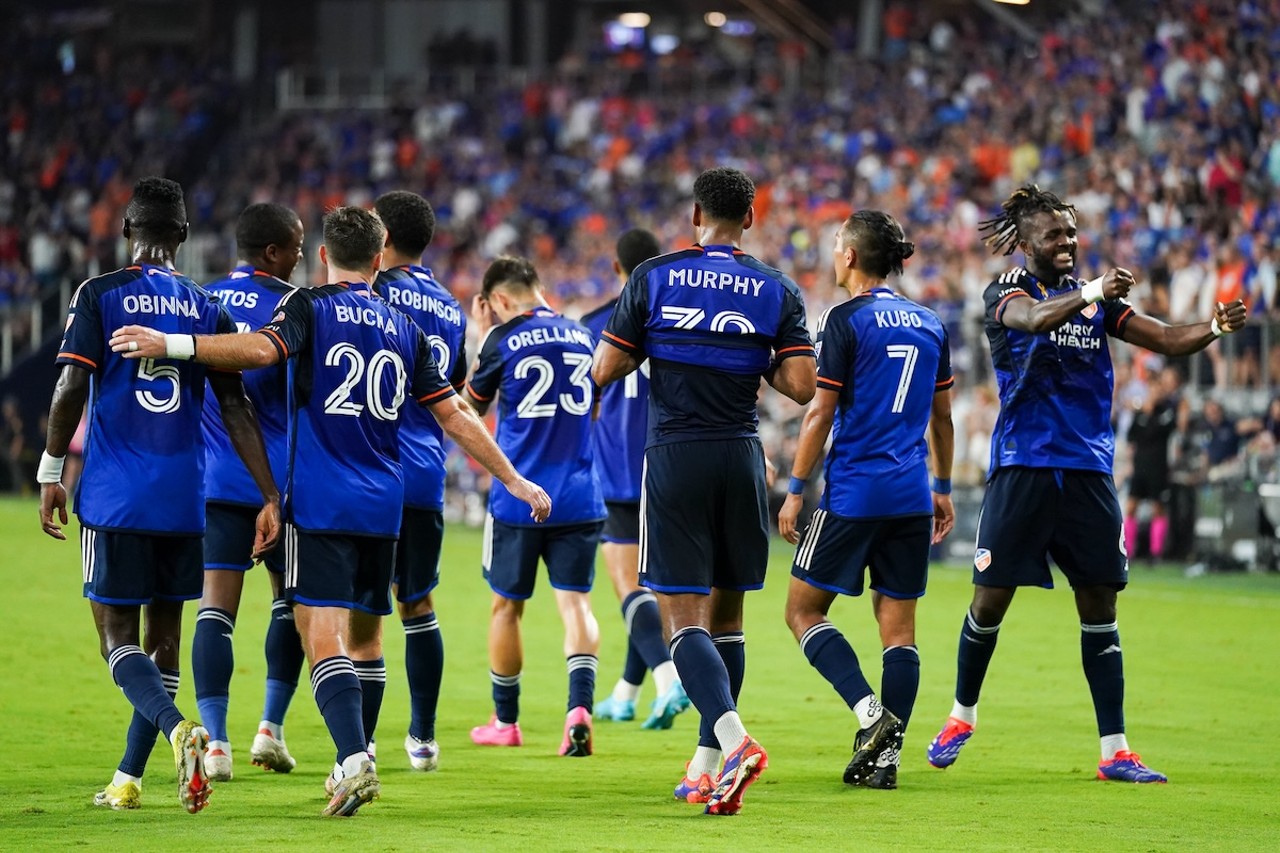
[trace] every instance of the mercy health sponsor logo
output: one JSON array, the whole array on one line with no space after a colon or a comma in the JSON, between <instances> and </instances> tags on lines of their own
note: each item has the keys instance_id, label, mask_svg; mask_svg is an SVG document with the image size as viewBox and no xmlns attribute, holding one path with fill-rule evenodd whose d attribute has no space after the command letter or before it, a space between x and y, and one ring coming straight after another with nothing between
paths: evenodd
<instances>
[{"instance_id":1,"label":"mercy health sponsor logo","mask_svg":"<svg viewBox=\"0 0 1280 853\"><path fill-rule=\"evenodd\" d=\"M1100 350L1103 342L1101 336L1097 335L1097 327L1091 323L1066 323L1050 333L1050 340L1058 346L1073 347L1083 350Z\"/></svg>"}]
</instances>

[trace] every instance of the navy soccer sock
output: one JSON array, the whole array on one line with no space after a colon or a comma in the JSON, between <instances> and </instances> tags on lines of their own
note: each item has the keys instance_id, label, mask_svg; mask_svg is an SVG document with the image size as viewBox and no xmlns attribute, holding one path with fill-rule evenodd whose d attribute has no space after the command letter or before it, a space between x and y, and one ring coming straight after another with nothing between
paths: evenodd
<instances>
[{"instance_id":1,"label":"navy soccer sock","mask_svg":"<svg viewBox=\"0 0 1280 853\"><path fill-rule=\"evenodd\" d=\"M234 656L232 638L236 619L230 612L216 608L201 608L197 615L192 650L192 665L197 705L202 723L206 728L212 741L229 741L226 725L230 682L234 668Z\"/></svg>"},{"instance_id":2,"label":"navy soccer sock","mask_svg":"<svg viewBox=\"0 0 1280 853\"><path fill-rule=\"evenodd\" d=\"M362 725L367 742L373 742L386 687L386 675L385 658L380 658L368 661L352 661L362 693Z\"/></svg>"},{"instance_id":3,"label":"navy soccer sock","mask_svg":"<svg viewBox=\"0 0 1280 853\"><path fill-rule=\"evenodd\" d=\"M641 685L648 670L644 660L634 642L629 639L621 679L637 688Z\"/></svg>"},{"instance_id":4,"label":"navy soccer sock","mask_svg":"<svg viewBox=\"0 0 1280 853\"><path fill-rule=\"evenodd\" d=\"M622 603L622 611L630 642L642 659L645 668L652 669L671 659L670 652L662 636L661 619L656 598L652 593L646 590L632 592ZM624 679L633 684L641 683L643 671L639 680L628 679L624 670Z\"/></svg>"},{"instance_id":5,"label":"navy soccer sock","mask_svg":"<svg viewBox=\"0 0 1280 853\"><path fill-rule=\"evenodd\" d=\"M712 635L713 642L725 666L729 680L730 694L736 707L745 675L745 638L743 632L723 632ZM714 719L708 720L704 715L700 721L699 734L699 745L718 747L719 742L714 732Z\"/></svg>"},{"instance_id":6,"label":"navy soccer sock","mask_svg":"<svg viewBox=\"0 0 1280 853\"><path fill-rule=\"evenodd\" d=\"M577 707L583 707L590 713L593 709L593 699L598 661L597 656L589 654L575 654L567 657L568 678L569 679L567 711Z\"/></svg>"},{"instance_id":7,"label":"navy soccer sock","mask_svg":"<svg viewBox=\"0 0 1280 853\"><path fill-rule=\"evenodd\" d=\"M1081 651L1083 667L1093 701L1100 736L1123 733L1125 729L1123 704L1124 700L1123 661L1117 622L1105 624L1081 624Z\"/></svg>"},{"instance_id":8,"label":"navy soccer sock","mask_svg":"<svg viewBox=\"0 0 1280 853\"><path fill-rule=\"evenodd\" d=\"M411 718L409 728L409 735L422 741L433 739L439 695L443 673L444 647L436 616L434 612L405 620L403 624L406 637L405 663L409 686Z\"/></svg>"},{"instance_id":9,"label":"navy soccer sock","mask_svg":"<svg viewBox=\"0 0 1280 853\"><path fill-rule=\"evenodd\" d=\"M851 709L860 701L874 692L864 675L855 652L841 632L830 621L822 621L811 627L802 635L800 642L801 650L814 668L828 681Z\"/></svg>"},{"instance_id":10,"label":"navy soccer sock","mask_svg":"<svg viewBox=\"0 0 1280 853\"><path fill-rule=\"evenodd\" d=\"M495 709L495 714L499 722L506 724L515 724L519 719L520 673L504 676L491 671L490 675L492 683L492 696Z\"/></svg>"},{"instance_id":11,"label":"navy soccer sock","mask_svg":"<svg viewBox=\"0 0 1280 853\"><path fill-rule=\"evenodd\" d=\"M670 645L671 655L690 700L702 717L699 733L699 745L719 750L720 744L714 733L713 725L724 713L736 710L730 680L730 673L709 632L699 627L686 627L677 632L672 638Z\"/></svg>"},{"instance_id":12,"label":"navy soccer sock","mask_svg":"<svg viewBox=\"0 0 1280 853\"><path fill-rule=\"evenodd\" d=\"M282 726L292 698L306 657L297 631L292 609L284 599L275 599L272 603L272 609L264 646L267 673L266 690L262 719L278 726Z\"/></svg>"},{"instance_id":13,"label":"navy soccer sock","mask_svg":"<svg viewBox=\"0 0 1280 853\"><path fill-rule=\"evenodd\" d=\"M142 778L150 755L153 749L159 732L155 725L134 710L127 734L124 754L118 766L118 771L138 778ZM179 687L179 674L178 670L159 669L165 689L171 700L176 697Z\"/></svg>"},{"instance_id":14,"label":"navy soccer sock","mask_svg":"<svg viewBox=\"0 0 1280 853\"><path fill-rule=\"evenodd\" d=\"M121 645L108 654L108 663L113 679L142 718L148 721L168 738L183 718L166 689L165 681L155 664L138 645Z\"/></svg>"},{"instance_id":15,"label":"navy soccer sock","mask_svg":"<svg viewBox=\"0 0 1280 853\"><path fill-rule=\"evenodd\" d=\"M882 657L883 668L882 677L882 688L879 697L883 705L906 725L911 717L919 686L920 662L918 651L915 646L896 646L885 650Z\"/></svg>"},{"instance_id":16,"label":"navy soccer sock","mask_svg":"<svg viewBox=\"0 0 1280 853\"><path fill-rule=\"evenodd\" d=\"M361 684L352 661L347 656L333 656L317 662L311 669L311 683L315 700L337 749L336 759L339 763L351 755L366 752L368 741L364 733L362 722L362 697Z\"/></svg>"},{"instance_id":17,"label":"navy soccer sock","mask_svg":"<svg viewBox=\"0 0 1280 853\"><path fill-rule=\"evenodd\" d=\"M959 641L955 698L958 703L965 706L977 705L981 688L991 659L997 645L1000 623L993 626L979 626L971 612L966 613Z\"/></svg>"}]
</instances>

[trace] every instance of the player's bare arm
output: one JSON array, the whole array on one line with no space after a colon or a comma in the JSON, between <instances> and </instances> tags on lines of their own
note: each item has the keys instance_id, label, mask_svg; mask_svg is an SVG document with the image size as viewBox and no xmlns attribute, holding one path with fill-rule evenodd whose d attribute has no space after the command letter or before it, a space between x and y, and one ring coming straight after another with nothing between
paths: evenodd
<instances>
[{"instance_id":1,"label":"player's bare arm","mask_svg":"<svg viewBox=\"0 0 1280 853\"><path fill-rule=\"evenodd\" d=\"M112 349L127 359L150 358L167 358L188 359L213 367L227 369L253 369L277 364L281 359L281 353L263 333L255 332L215 335L170 335L142 326L130 325L115 330L108 344Z\"/></svg>"},{"instance_id":2,"label":"player's bare arm","mask_svg":"<svg viewBox=\"0 0 1280 853\"><path fill-rule=\"evenodd\" d=\"M55 386L49 414L45 456L41 463L41 482L40 518L42 531L55 539L66 540L62 527L68 523L67 494L60 481L61 464L67 453L72 438L79 424L89 392L91 372L75 365L65 365ZM45 459L51 459L56 467L57 482L44 482Z\"/></svg>"},{"instance_id":3,"label":"player's bare arm","mask_svg":"<svg viewBox=\"0 0 1280 853\"><path fill-rule=\"evenodd\" d=\"M623 378L630 373L638 369L642 361L638 356L627 352L603 339L596 347L593 360L592 377L597 386L602 388L612 382Z\"/></svg>"},{"instance_id":4,"label":"player's bare arm","mask_svg":"<svg viewBox=\"0 0 1280 853\"><path fill-rule=\"evenodd\" d=\"M1227 304L1216 303L1213 318L1205 322L1181 325L1170 325L1152 317L1135 314L1124 327L1123 340L1166 356L1178 356L1202 351L1222 334L1234 333L1246 324L1247 308L1241 299Z\"/></svg>"},{"instance_id":5,"label":"player's bare arm","mask_svg":"<svg viewBox=\"0 0 1280 853\"><path fill-rule=\"evenodd\" d=\"M454 395L444 400L429 404L429 408L441 427L463 450L501 482L514 497L530 505L532 517L538 522L545 521L551 510L551 500L543 489L520 475L496 443L476 412Z\"/></svg>"},{"instance_id":6,"label":"player's bare arm","mask_svg":"<svg viewBox=\"0 0 1280 853\"><path fill-rule=\"evenodd\" d=\"M801 480L807 480L820 459L832 426L839 399L838 392L824 388L817 391L805 412L800 429L795 459L791 469L791 478ZM797 544L800 538L797 523L803 503L803 495L789 492L778 514L779 533L790 543ZM808 361L808 359L792 358L787 361Z\"/></svg>"},{"instance_id":7,"label":"player's bare arm","mask_svg":"<svg viewBox=\"0 0 1280 853\"><path fill-rule=\"evenodd\" d=\"M1000 321L1006 327L1030 333L1042 333L1057 329L1093 302L1126 297L1135 283L1131 272L1122 268L1112 268L1099 280L1095 280L1078 290L1062 294L1043 300L1013 298L1005 305ZM1089 288L1099 286L1101 291L1091 293Z\"/></svg>"},{"instance_id":8,"label":"player's bare arm","mask_svg":"<svg viewBox=\"0 0 1280 853\"><path fill-rule=\"evenodd\" d=\"M280 532L280 518L279 493L273 477L255 410L245 393L243 384L238 374L210 371L207 377L211 388L219 402L223 422L229 438L263 496L264 504L257 518L252 556L254 560L259 560L276 545Z\"/></svg>"},{"instance_id":9,"label":"player's bare arm","mask_svg":"<svg viewBox=\"0 0 1280 853\"><path fill-rule=\"evenodd\" d=\"M931 469L935 478L950 481L954 455L954 426L952 418L952 388L947 388L934 394L928 430ZM955 512L951 495L932 492L934 516L932 543L937 545L953 530L955 522Z\"/></svg>"},{"instance_id":10,"label":"player's bare arm","mask_svg":"<svg viewBox=\"0 0 1280 853\"><path fill-rule=\"evenodd\" d=\"M777 362L763 375L767 382L776 390L801 405L806 405L814 398L816 387L816 358L809 356L793 356Z\"/></svg>"}]
</instances>

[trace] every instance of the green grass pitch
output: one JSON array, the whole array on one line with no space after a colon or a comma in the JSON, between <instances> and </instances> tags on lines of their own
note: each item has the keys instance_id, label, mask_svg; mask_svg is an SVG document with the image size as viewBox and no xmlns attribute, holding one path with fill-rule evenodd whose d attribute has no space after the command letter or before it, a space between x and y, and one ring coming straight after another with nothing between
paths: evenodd
<instances>
[{"instance_id":1,"label":"green grass pitch","mask_svg":"<svg viewBox=\"0 0 1280 853\"><path fill-rule=\"evenodd\" d=\"M90 805L119 758L130 710L100 660L88 606L80 597L79 548L40 535L34 501L2 500L0 504L0 620L0 849L233 850L290 849L644 850L747 849L1011 850L1274 850L1280 825L1280 731L1275 711L1280 693L1280 577L1256 575L1185 578L1174 570L1137 567L1121 605L1130 744L1173 781L1164 787L1095 782L1097 742L1089 696L1079 665L1077 622L1069 591L1023 590L1011 611L986 685L978 733L954 768L941 772L927 766L923 750L950 708L956 636L971 591L967 570L937 567L918 614L923 679L896 792L849 789L840 782L853 734L852 715L799 653L781 618L790 547L776 539L768 588L747 598L747 684L740 705L748 727L770 752L770 769L749 794L738 818L710 818L669 795L696 740L696 715L681 716L670 732L643 732L637 724L598 724L593 758L558 758L566 683L558 620L545 583L528 607L521 722L527 744L517 751L474 747L466 732L490 711L485 644L489 593L479 574L479 532L450 528L437 600L448 655L438 729L442 769L428 776L409 772L400 744L409 718L398 620L387 623L388 690L378 733L383 797L348 821L319 818L333 751L304 679L285 730L300 767L288 777L265 774L247 763L247 751L261 708L264 666L260 649L270 597L262 569L250 576L238 623L230 721L237 776L215 788L207 811L189 817L176 801L170 752L161 745L152 755L141 811L117 813ZM594 599L603 634L599 696L618 676L624 642L617 604L603 575ZM877 642L867 600L843 600L832 611L878 684ZM196 714L188 657L193 605L186 623L181 709Z\"/></svg>"}]
</instances>

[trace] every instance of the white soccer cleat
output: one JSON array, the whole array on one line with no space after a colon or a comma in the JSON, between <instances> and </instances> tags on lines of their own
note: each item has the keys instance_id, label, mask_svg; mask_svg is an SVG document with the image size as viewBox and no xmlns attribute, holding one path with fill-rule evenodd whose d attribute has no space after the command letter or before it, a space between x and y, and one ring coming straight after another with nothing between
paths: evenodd
<instances>
[{"instance_id":1,"label":"white soccer cleat","mask_svg":"<svg viewBox=\"0 0 1280 853\"><path fill-rule=\"evenodd\" d=\"M233 776L231 751L229 742L210 740L205 757L205 767L208 778L212 781L226 782L231 780Z\"/></svg>"},{"instance_id":2,"label":"white soccer cleat","mask_svg":"<svg viewBox=\"0 0 1280 853\"><path fill-rule=\"evenodd\" d=\"M274 737L270 730L262 727L255 736L250 754L252 764L261 767L265 770L281 773L288 773L296 767L296 761L290 754L283 739Z\"/></svg>"},{"instance_id":3,"label":"white soccer cleat","mask_svg":"<svg viewBox=\"0 0 1280 853\"><path fill-rule=\"evenodd\" d=\"M404 746L409 759L410 765L415 771L430 772L438 770L439 747L435 739L420 740L408 734L405 739Z\"/></svg>"}]
</instances>

